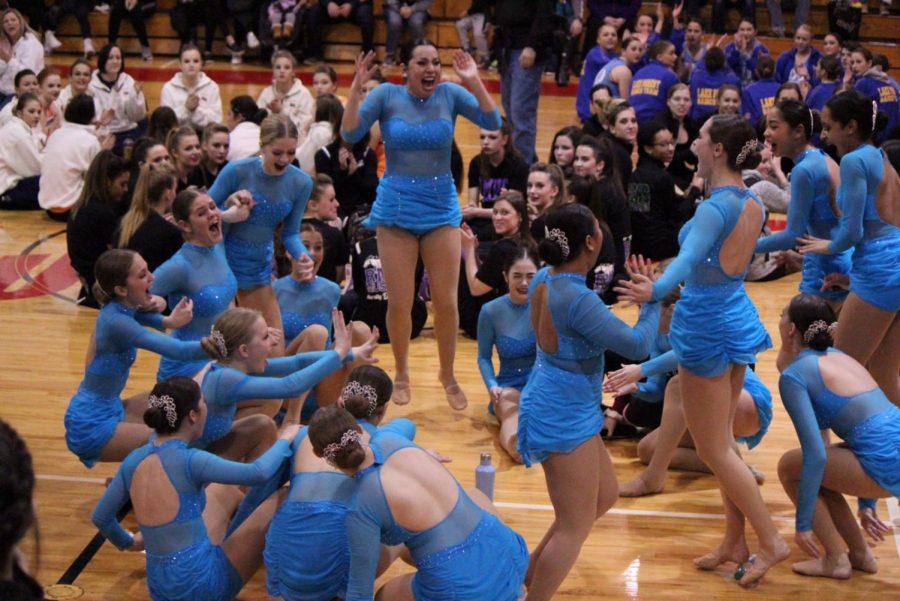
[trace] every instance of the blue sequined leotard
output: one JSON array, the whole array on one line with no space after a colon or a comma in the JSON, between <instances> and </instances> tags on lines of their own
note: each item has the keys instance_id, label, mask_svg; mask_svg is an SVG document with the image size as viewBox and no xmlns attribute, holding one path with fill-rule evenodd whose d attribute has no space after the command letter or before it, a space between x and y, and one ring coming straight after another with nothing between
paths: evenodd
<instances>
[{"instance_id":1,"label":"blue sequined leotard","mask_svg":"<svg viewBox=\"0 0 900 601\"><path fill-rule=\"evenodd\" d=\"M264 374L248 374L233 368L213 363L203 377L201 386L208 408L208 414L202 437L196 442L198 446L204 447L228 434L231 428L238 402L255 399L270 399L274 401L295 397L310 389L341 366L341 360L335 351L321 351L269 359Z\"/></svg>"},{"instance_id":2,"label":"blue sequined leotard","mask_svg":"<svg viewBox=\"0 0 900 601\"><path fill-rule=\"evenodd\" d=\"M755 253L765 253L797 247L797 238L807 235L830 240L838 224L838 218L832 206L830 174L824 152L818 149L807 149L796 158L794 167L790 174L791 196L785 230L758 240ZM849 251L829 255L809 253L804 255L800 291L834 301L843 301L848 293L843 289L821 290L824 278L832 273L849 274L851 260Z\"/></svg>"},{"instance_id":3,"label":"blue sequined leotard","mask_svg":"<svg viewBox=\"0 0 900 601\"><path fill-rule=\"evenodd\" d=\"M388 545L406 544L418 570L412 580L412 591L416 601L514 601L520 597L528 564L528 550L522 537L474 503L458 485L458 500L448 515L435 525L421 532L410 532L395 521L381 482L381 469L394 453L417 446L405 438L390 432L380 432L369 443L375 458L374 464L356 474L357 489L347 522L347 530L351 553L350 570L346 601L372 601L381 542ZM422 462L431 460L422 453Z\"/></svg>"},{"instance_id":4,"label":"blue sequined leotard","mask_svg":"<svg viewBox=\"0 0 900 601\"><path fill-rule=\"evenodd\" d=\"M865 144L841 157L840 165L841 183L838 195L838 204L842 212L837 230L829 246L829 251L834 254L853 248L850 291L874 306L885 311L894 312L900 311L900 228L883 221L877 212L876 193L885 175L884 170L885 161L881 152L869 144ZM899 199L889 199L896 203Z\"/></svg>"},{"instance_id":5,"label":"blue sequined leotard","mask_svg":"<svg viewBox=\"0 0 900 601\"><path fill-rule=\"evenodd\" d=\"M518 450L526 466L544 461L550 453L569 453L599 433L602 423L600 408L605 349L609 349L628 358L639 360L647 356L658 327L659 303L649 303L642 306L638 322L633 329L619 319L586 285L584 274L565 273L551 274L547 267L537 273L529 288L529 298L534 312L533 296L538 286L547 286L547 306L556 332L557 350L552 353L538 347L534 369L521 395L518 434Z\"/></svg>"},{"instance_id":6,"label":"blue sequined leotard","mask_svg":"<svg viewBox=\"0 0 900 601\"><path fill-rule=\"evenodd\" d=\"M698 206L694 217L683 226L679 234L680 253L653 287L653 300L661 299L683 281L684 287L674 312L669 337L680 366L701 377L714 377L723 373L730 364L751 364L756 362L756 354L772 347L771 340L760 320L757 310L747 295L744 283L746 269L736 275L726 274L720 264L720 251L739 219L748 199L762 206L761 201L748 190L729 186L714 189L709 199ZM759 226L762 230L762 216Z\"/></svg>"},{"instance_id":7,"label":"blue sequined leotard","mask_svg":"<svg viewBox=\"0 0 900 601\"><path fill-rule=\"evenodd\" d=\"M346 518L356 485L356 481L338 472L295 472L293 458L286 466L291 485L288 499L280 506L267 532L264 558L267 571L267 591L270 596L283 598L287 601L328 601L345 596L350 562L350 551L347 537ZM394 432L412 442L415 435L415 424L407 419L397 419L380 428L364 420L357 421L374 439L380 431ZM293 444L295 457L306 438L307 429L303 428ZM262 499L275 491L277 487L263 494Z\"/></svg>"},{"instance_id":8,"label":"blue sequined leotard","mask_svg":"<svg viewBox=\"0 0 900 601\"><path fill-rule=\"evenodd\" d=\"M228 309L237 291L236 280L226 260L224 245L220 244L210 248L185 243L177 253L156 269L151 290L154 294L167 297L169 307L173 309L185 295L193 301L193 317L190 323L183 327L172 331L171 336L179 340L199 340L210 333L211 328L218 317ZM156 379L160 381L175 376L192 377L201 370L206 361L182 362L162 357Z\"/></svg>"},{"instance_id":9,"label":"blue sequined leotard","mask_svg":"<svg viewBox=\"0 0 900 601\"><path fill-rule=\"evenodd\" d=\"M263 170L262 160L259 156L229 162L218 175L209 193L220 209L224 209L224 203L231 194L243 189L249 190L256 204L251 211L247 220L225 226L225 247L228 263L237 279L239 289L244 290L271 284L274 253L274 232L279 225L283 224L282 243L291 257L298 258L307 252L300 239L300 226L312 187L312 180L302 171L290 164L281 176L267 175Z\"/></svg>"},{"instance_id":10,"label":"blue sequined leotard","mask_svg":"<svg viewBox=\"0 0 900 601\"><path fill-rule=\"evenodd\" d=\"M536 354L536 345L528 303L520 304L513 303L507 294L484 305L479 315L477 336L478 348L478 366L483 380L489 392L493 387L523 389L532 370ZM495 373L492 358L494 345L496 347L500 363L499 374Z\"/></svg>"},{"instance_id":11,"label":"blue sequined leotard","mask_svg":"<svg viewBox=\"0 0 900 601\"><path fill-rule=\"evenodd\" d=\"M316 276L313 281L301 283L289 275L277 280L274 285L275 291L282 316L285 343L288 344L310 325L317 324L323 326L330 334L332 327L332 310L337 307L341 294L339 285L324 278Z\"/></svg>"},{"instance_id":12,"label":"blue sequined leotard","mask_svg":"<svg viewBox=\"0 0 900 601\"><path fill-rule=\"evenodd\" d=\"M146 550L148 588L153 599L160 601L229 601L237 595L244 583L220 546L211 543L202 516L206 501L205 486L211 482L240 485L261 484L277 471L283 458L290 455L290 446L286 440L280 440L252 464L230 462L198 449L189 449L183 440L172 439L158 446L154 438L150 443L132 452L125 460L93 512L92 520L102 534L121 550L131 547L134 538L116 521L116 513L130 499L130 489L135 472L143 461L152 454L159 458L168 479L178 496L179 508L176 517L170 523L154 526L139 524Z\"/></svg>"},{"instance_id":13,"label":"blue sequined leotard","mask_svg":"<svg viewBox=\"0 0 900 601\"><path fill-rule=\"evenodd\" d=\"M184 361L192 361L207 357L198 342L182 342L160 333L146 330L143 325L162 329L162 316L158 314L140 313L116 301L102 307L97 319L95 329L96 350L78 390L71 400L65 415L66 442L69 449L89 468L98 461L103 449L114 435L116 428L124 417L124 407L120 396L126 384L139 348Z\"/></svg>"},{"instance_id":14,"label":"blue sequined leotard","mask_svg":"<svg viewBox=\"0 0 900 601\"><path fill-rule=\"evenodd\" d=\"M362 139L376 121L380 122L387 162L386 172L379 182L372 211L365 223L373 231L378 225L399 227L420 237L441 226L459 226L461 219L458 198L450 168L450 159L456 117L460 114L483 129L498 130L501 125L499 110L483 112L477 99L461 86L451 83L441 83L430 97L423 99L411 95L404 86L389 83L380 85L369 93L359 108L359 124L353 131L341 131L342 138L353 144Z\"/></svg>"},{"instance_id":15,"label":"blue sequined leotard","mask_svg":"<svg viewBox=\"0 0 900 601\"><path fill-rule=\"evenodd\" d=\"M822 379L819 364L826 352L805 349L784 371L778 383L782 400L793 422L801 444L803 456L796 520L796 531L811 531L814 512L827 460L826 449L820 431L830 429L848 444L867 474L880 486L894 496L900 495L900 410L890 402L879 387L848 397L833 393ZM827 353L840 353L834 349L829 349Z\"/></svg>"}]
</instances>

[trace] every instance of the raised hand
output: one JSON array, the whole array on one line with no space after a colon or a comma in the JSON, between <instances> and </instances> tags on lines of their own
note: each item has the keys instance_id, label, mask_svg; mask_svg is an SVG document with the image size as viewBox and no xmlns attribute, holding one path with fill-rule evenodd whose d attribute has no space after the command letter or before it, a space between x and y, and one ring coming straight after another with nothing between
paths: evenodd
<instances>
[{"instance_id":1,"label":"raised hand","mask_svg":"<svg viewBox=\"0 0 900 601\"><path fill-rule=\"evenodd\" d=\"M378 347L379 332L377 327L373 327L370 337L361 345L352 348L354 360L360 360L366 364L374 364L378 362L378 359L373 356ZM352 327L348 327L349 328L352 332Z\"/></svg>"},{"instance_id":2,"label":"raised hand","mask_svg":"<svg viewBox=\"0 0 900 601\"><path fill-rule=\"evenodd\" d=\"M467 255L475 250L478 244L478 240L474 233L468 225L464 223L460 228L461 242L463 252Z\"/></svg>"},{"instance_id":3,"label":"raised hand","mask_svg":"<svg viewBox=\"0 0 900 601\"><path fill-rule=\"evenodd\" d=\"M356 87L359 92L365 83L369 81L378 69L378 67L375 63L376 54L371 51L367 53L360 53L355 60L355 74L354 79L351 85Z\"/></svg>"},{"instance_id":4,"label":"raised hand","mask_svg":"<svg viewBox=\"0 0 900 601\"><path fill-rule=\"evenodd\" d=\"M301 282L308 282L313 280L315 276L315 264L312 258L307 254L302 254L299 258L295 259L292 258L292 266L293 272L297 280Z\"/></svg>"},{"instance_id":5,"label":"raised hand","mask_svg":"<svg viewBox=\"0 0 900 601\"><path fill-rule=\"evenodd\" d=\"M684 6L684 0L678 3L673 7L672 14L673 21L677 22L683 10Z\"/></svg>"},{"instance_id":6,"label":"raised hand","mask_svg":"<svg viewBox=\"0 0 900 601\"><path fill-rule=\"evenodd\" d=\"M173 329L178 329L190 323L193 317L193 301L187 297L183 297L172 311L168 317L163 318L163 324L166 328Z\"/></svg>"},{"instance_id":7,"label":"raised hand","mask_svg":"<svg viewBox=\"0 0 900 601\"><path fill-rule=\"evenodd\" d=\"M280 345L283 341L284 335L283 330L277 328L269 327L267 329L270 342L273 348Z\"/></svg>"},{"instance_id":8,"label":"raised hand","mask_svg":"<svg viewBox=\"0 0 900 601\"><path fill-rule=\"evenodd\" d=\"M631 280L621 280L614 290L619 296L619 300L639 304L648 302L652 300L653 288L653 279L639 273L635 273L631 276Z\"/></svg>"},{"instance_id":9,"label":"raised hand","mask_svg":"<svg viewBox=\"0 0 900 601\"><path fill-rule=\"evenodd\" d=\"M285 440L289 442L293 442L300 430L300 425L298 424L286 425L288 426L283 427L279 435L279 439Z\"/></svg>"},{"instance_id":10,"label":"raised hand","mask_svg":"<svg viewBox=\"0 0 900 601\"><path fill-rule=\"evenodd\" d=\"M476 63L470 54L460 49L456 49L453 54L453 66L455 71L462 81L467 83L470 81L478 79L478 71Z\"/></svg>"}]
</instances>

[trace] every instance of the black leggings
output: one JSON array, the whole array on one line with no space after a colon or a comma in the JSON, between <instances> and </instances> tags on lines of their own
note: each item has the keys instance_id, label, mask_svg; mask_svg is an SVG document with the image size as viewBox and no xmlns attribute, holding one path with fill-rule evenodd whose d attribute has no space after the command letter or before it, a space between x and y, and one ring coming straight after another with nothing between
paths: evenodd
<instances>
[{"instance_id":1,"label":"black leggings","mask_svg":"<svg viewBox=\"0 0 900 601\"><path fill-rule=\"evenodd\" d=\"M88 0L59 0L56 4L48 8L46 14L44 21L44 29L52 31L56 31L58 27L60 19L67 14L73 14L79 25L82 38L91 38L91 32L90 22L88 17L91 7L91 2Z\"/></svg>"},{"instance_id":2,"label":"black leggings","mask_svg":"<svg viewBox=\"0 0 900 601\"><path fill-rule=\"evenodd\" d=\"M115 44L118 38L120 25L123 17L127 17L138 36L140 43L142 47L149 47L149 42L143 17L142 9L139 2L132 11L127 11L125 5L125 0L113 0L108 26L109 28L108 39L110 44Z\"/></svg>"},{"instance_id":3,"label":"black leggings","mask_svg":"<svg viewBox=\"0 0 900 601\"><path fill-rule=\"evenodd\" d=\"M212 1L217 6L211 6L209 2L198 0L185 4L177 4L170 13L172 26L178 35L182 45L189 43L195 38L195 30L201 23L204 27L204 52L212 52L215 31L217 26L221 27L227 36L228 32L218 1Z\"/></svg>"}]
</instances>

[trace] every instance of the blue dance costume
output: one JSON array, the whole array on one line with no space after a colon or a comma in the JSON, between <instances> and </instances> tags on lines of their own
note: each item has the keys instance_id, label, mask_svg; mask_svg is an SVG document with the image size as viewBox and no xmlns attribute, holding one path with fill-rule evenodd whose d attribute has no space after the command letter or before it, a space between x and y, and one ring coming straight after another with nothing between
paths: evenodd
<instances>
[{"instance_id":1,"label":"blue dance costume","mask_svg":"<svg viewBox=\"0 0 900 601\"><path fill-rule=\"evenodd\" d=\"M744 281L746 270L736 275L727 275L720 265L721 248L738 221L748 198L759 204L763 217L758 227L761 231L765 212L759 199L748 190L729 186L714 189L709 199L698 206L694 217L684 225L679 233L680 253L662 276L653 285L653 300L660 300L683 281L684 287L674 312L669 337L680 366L701 377L715 377L724 373L730 364L752 364L756 362L756 354L772 347L771 339L762 324L757 311L746 292Z\"/></svg>"},{"instance_id":2,"label":"blue dance costume","mask_svg":"<svg viewBox=\"0 0 900 601\"><path fill-rule=\"evenodd\" d=\"M403 85L381 84L371 91L359 107L359 126L351 131L341 130L342 138L353 144L362 139L376 121L380 121L387 161L387 169L377 188L375 202L365 224L374 231L380 225L398 227L420 237L437 228L444 226L459 227L461 220L458 198L450 167L450 160L456 116L462 115L480 127L489 130L499 130L501 126L499 110L483 112L477 99L461 86L451 83L441 83L430 97L423 99L412 96Z\"/></svg>"},{"instance_id":3,"label":"blue dance costume","mask_svg":"<svg viewBox=\"0 0 900 601\"><path fill-rule=\"evenodd\" d=\"M551 275L547 267L537 273L529 289L529 300L539 285L546 285L548 290L548 307L556 332L558 343L557 351L551 354L538 346L535 368L521 395L517 448L527 467L543 461L552 453L569 453L599 433L603 422L600 410L605 349L609 349L628 358L641 359L648 355L658 328L659 303L647 303L641 309L639 320L633 329L623 322L586 286L584 274L562 273Z\"/></svg>"},{"instance_id":4,"label":"blue dance costume","mask_svg":"<svg viewBox=\"0 0 900 601\"><path fill-rule=\"evenodd\" d=\"M230 195L244 188L250 191L256 204L251 211L248 219L242 222L225 225L225 247L228 263L237 279L239 290L245 290L271 284L274 253L274 231L283 222L282 242L289 255L295 259L308 252L300 240L300 226L312 188L312 179L301 170L290 164L281 176L266 175L260 156L250 158L230 162L221 170L209 193L221 210Z\"/></svg>"},{"instance_id":5,"label":"blue dance costume","mask_svg":"<svg viewBox=\"0 0 900 601\"><path fill-rule=\"evenodd\" d=\"M477 340L478 344L478 366L483 380L488 391L495 387L512 388L521 391L524 387L532 370L536 354L536 343L531 321L531 317L528 303L520 304L513 303L508 294L483 305L478 320ZM495 373L492 357L495 345L500 362L500 374Z\"/></svg>"},{"instance_id":6,"label":"blue dance costume","mask_svg":"<svg viewBox=\"0 0 900 601\"><path fill-rule=\"evenodd\" d=\"M347 522L347 529L351 553L350 570L346 601L372 601L381 542L388 545L406 544L418 569L412 581L412 591L416 601L514 601L520 597L528 564L528 549L522 537L473 502L458 484L458 502L449 514L436 525L421 532L411 532L395 522L381 483L381 468L395 452L418 446L395 433L381 432L369 442L376 463L356 474L357 490Z\"/></svg>"},{"instance_id":7,"label":"blue dance costume","mask_svg":"<svg viewBox=\"0 0 900 601\"><path fill-rule=\"evenodd\" d=\"M139 525L144 541L147 558L147 572L148 588L153 599L161 601L228 601L237 595L244 583L220 546L211 543L202 516L206 501L205 484L212 483L251 485L262 483L277 471L283 458L290 455L290 444L281 439L252 464L230 462L198 449L189 449L183 440L172 439L158 446L154 437L148 444L132 452L125 460L93 512L92 521L107 538L120 550L128 549L133 543L133 537L116 521L116 513L129 499L133 475L145 458L153 455L157 456L172 486L178 494L179 508L176 517L169 523L156 526Z\"/></svg>"},{"instance_id":8,"label":"blue dance costume","mask_svg":"<svg viewBox=\"0 0 900 601\"><path fill-rule=\"evenodd\" d=\"M796 158L794 167L790 174L791 190L791 199L788 209L786 229L757 241L755 253L765 253L797 247L797 238L808 234L817 238L830 239L838 225L838 218L832 206L830 176L825 153L818 149L807 149ZM831 255L809 253L804 255L800 291L832 301L843 301L849 293L841 289L822 290L823 279L831 273L850 273L851 253L848 251Z\"/></svg>"},{"instance_id":9,"label":"blue dance costume","mask_svg":"<svg viewBox=\"0 0 900 601\"><path fill-rule=\"evenodd\" d=\"M223 243L210 248L185 243L171 258L156 269L151 290L153 294L167 297L169 306L173 308L184 296L193 300L193 320L185 326L172 331L171 336L179 340L199 340L210 333L211 328L218 317L228 309L237 292L237 282L227 262ZM207 361L184 362L162 357L157 375L158 381L177 376L192 377L202 369Z\"/></svg>"},{"instance_id":10,"label":"blue dance costume","mask_svg":"<svg viewBox=\"0 0 900 601\"><path fill-rule=\"evenodd\" d=\"M621 98L621 93L617 83L614 82L611 78L613 71L620 66L628 66L625 61L618 57L612 57L598 72L593 82L593 86L600 84L606 85L612 92L613 98Z\"/></svg>"},{"instance_id":11,"label":"blue dance costume","mask_svg":"<svg viewBox=\"0 0 900 601\"><path fill-rule=\"evenodd\" d=\"M323 326L330 334L332 327L332 310L337 307L341 294L339 285L317 275L311 282L300 282L289 275L276 280L274 288L282 316L285 342L289 343L310 326L316 324Z\"/></svg>"},{"instance_id":12,"label":"blue dance costume","mask_svg":"<svg viewBox=\"0 0 900 601\"><path fill-rule=\"evenodd\" d=\"M782 400L793 422L801 444L803 457L799 495L797 502L796 529L802 532L811 530L815 507L827 461L826 449L820 431L830 429L848 444L866 473L880 486L893 495L900 495L900 409L891 404L879 387L850 397L840 396L830 391L822 378L819 363L825 352L805 348L783 373L778 384ZM827 353L840 353L834 349L829 349Z\"/></svg>"},{"instance_id":13,"label":"blue dance costume","mask_svg":"<svg viewBox=\"0 0 900 601\"><path fill-rule=\"evenodd\" d=\"M841 185L837 197L842 214L837 230L828 247L830 254L840 253L853 248L850 287L850 291L865 301L884 311L893 312L900 311L900 228L883 221L877 211L876 194L884 175L884 160L881 152L869 144L864 144L843 156L840 162Z\"/></svg>"},{"instance_id":14,"label":"blue dance costume","mask_svg":"<svg viewBox=\"0 0 900 601\"><path fill-rule=\"evenodd\" d=\"M202 437L197 441L196 446L204 447L228 434L231 428L238 402L255 399L265 399L278 400L295 397L310 389L341 366L341 360L335 351L321 351L269 359L262 375L250 374L214 362L204 375L201 388L208 406L208 415ZM351 352L344 361L352 361Z\"/></svg>"},{"instance_id":15,"label":"blue dance costume","mask_svg":"<svg viewBox=\"0 0 900 601\"><path fill-rule=\"evenodd\" d=\"M596 76L603 67L611 60L616 58L615 51L609 52L598 46L595 46L588 51L585 57L582 71L576 95L576 109L579 119L583 122L589 121L593 114L591 108L592 101L590 92L594 84Z\"/></svg>"},{"instance_id":16,"label":"blue dance costume","mask_svg":"<svg viewBox=\"0 0 900 601\"><path fill-rule=\"evenodd\" d=\"M89 468L98 461L105 446L113 438L116 428L125 415L121 396L139 348L184 361L192 361L207 357L199 342L181 342L160 333L144 330L143 324L162 330L162 315L155 313L141 313L118 302L110 302L101 309L96 322L95 331L96 350L78 390L71 400L65 415L66 442L69 449Z\"/></svg>"},{"instance_id":17,"label":"blue dance costume","mask_svg":"<svg viewBox=\"0 0 900 601\"><path fill-rule=\"evenodd\" d=\"M345 596L350 564L350 550L347 535L346 519L357 482L339 472L294 472L292 458L287 471L291 485L288 498L280 507L273 519L267 534L264 555L267 572L267 591L270 596L283 598L287 601L328 601ZM390 431L411 441L414 439L416 428L412 421L400 418L378 428L366 420L357 421L373 439L379 431ZM309 431L304 427L295 439L293 447L295 456ZM269 494L281 487L279 483Z\"/></svg>"},{"instance_id":18,"label":"blue dance costume","mask_svg":"<svg viewBox=\"0 0 900 601\"><path fill-rule=\"evenodd\" d=\"M747 445L751 449L758 445L767 432L773 418L773 406L771 393L755 372L751 370L746 370L744 380L743 388L753 399L760 425L759 430L751 436L739 437L736 440ZM641 364L641 373L649 379L674 371L677 367L678 361L674 351L670 351Z\"/></svg>"}]
</instances>

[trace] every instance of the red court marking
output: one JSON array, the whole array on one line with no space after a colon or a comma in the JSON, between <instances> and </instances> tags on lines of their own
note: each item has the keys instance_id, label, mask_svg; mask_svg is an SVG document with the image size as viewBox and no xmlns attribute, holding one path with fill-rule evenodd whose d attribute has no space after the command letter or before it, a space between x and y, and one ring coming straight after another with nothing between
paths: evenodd
<instances>
[{"instance_id":1,"label":"red court marking","mask_svg":"<svg viewBox=\"0 0 900 601\"><path fill-rule=\"evenodd\" d=\"M58 293L78 282L77 274L72 270L67 255L63 254L38 275L29 280L26 275L50 256L50 254L30 254L28 255L9 255L0 257L0 301L32 298L54 293Z\"/></svg>"}]
</instances>

